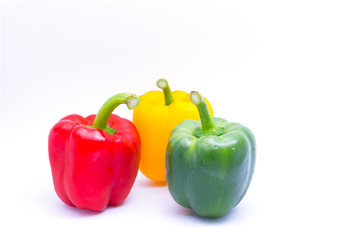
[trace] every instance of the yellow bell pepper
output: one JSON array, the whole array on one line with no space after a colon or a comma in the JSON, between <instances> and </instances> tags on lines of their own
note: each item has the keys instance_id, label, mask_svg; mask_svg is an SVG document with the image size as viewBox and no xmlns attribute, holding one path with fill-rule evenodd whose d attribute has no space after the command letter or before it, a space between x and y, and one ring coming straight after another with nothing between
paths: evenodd
<instances>
[{"instance_id":1,"label":"yellow bell pepper","mask_svg":"<svg viewBox=\"0 0 360 240\"><path fill-rule=\"evenodd\" d=\"M133 122L137 128L141 139L141 148L140 171L147 177L157 182L166 182L166 174L165 165L166 149L169 137L173 129L184 120L188 119L199 120L200 118L197 108L190 100L190 94L183 91L177 91L171 92L167 80L163 79L159 79L156 85L164 91L150 91L140 96L140 104L133 110ZM212 117L213 115L213 111L209 102L205 99L207 106Z\"/></svg>"}]
</instances>

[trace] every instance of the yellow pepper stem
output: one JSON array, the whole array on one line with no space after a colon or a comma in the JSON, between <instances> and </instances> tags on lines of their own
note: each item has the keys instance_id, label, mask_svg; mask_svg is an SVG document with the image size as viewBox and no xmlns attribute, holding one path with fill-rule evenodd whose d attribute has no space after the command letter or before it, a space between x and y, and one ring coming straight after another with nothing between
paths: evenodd
<instances>
[{"instance_id":1,"label":"yellow pepper stem","mask_svg":"<svg viewBox=\"0 0 360 240\"><path fill-rule=\"evenodd\" d=\"M174 98L172 94L171 90L168 83L166 79L159 79L157 82L157 86L163 90L165 99L165 103L167 106L174 102Z\"/></svg>"}]
</instances>

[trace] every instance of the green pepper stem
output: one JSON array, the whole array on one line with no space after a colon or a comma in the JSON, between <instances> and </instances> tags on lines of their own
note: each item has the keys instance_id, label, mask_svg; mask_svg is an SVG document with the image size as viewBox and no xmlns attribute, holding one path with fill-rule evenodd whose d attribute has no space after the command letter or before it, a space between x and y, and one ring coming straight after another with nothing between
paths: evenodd
<instances>
[{"instance_id":1,"label":"green pepper stem","mask_svg":"<svg viewBox=\"0 0 360 240\"><path fill-rule=\"evenodd\" d=\"M120 93L109 98L103 105L96 116L92 127L95 128L104 130L107 129L107 124L110 117L115 108L121 104L125 103L130 111L131 109L135 108L139 103L140 99L137 95L130 93Z\"/></svg>"},{"instance_id":2,"label":"green pepper stem","mask_svg":"<svg viewBox=\"0 0 360 240\"><path fill-rule=\"evenodd\" d=\"M157 86L163 90L164 95L165 99L165 103L167 106L174 102L174 99L170 88L168 83L166 79L159 79L157 82Z\"/></svg>"},{"instance_id":3,"label":"green pepper stem","mask_svg":"<svg viewBox=\"0 0 360 240\"><path fill-rule=\"evenodd\" d=\"M212 119L206 103L203 97L200 93L196 91L192 91L190 94L190 98L193 104L196 105L199 112L202 127L202 131L205 133L213 133L217 130Z\"/></svg>"}]
</instances>

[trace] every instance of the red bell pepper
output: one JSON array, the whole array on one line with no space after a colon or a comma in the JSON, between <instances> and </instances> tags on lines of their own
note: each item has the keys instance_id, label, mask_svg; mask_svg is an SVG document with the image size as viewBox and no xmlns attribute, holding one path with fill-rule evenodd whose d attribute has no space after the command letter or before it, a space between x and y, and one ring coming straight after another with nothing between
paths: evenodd
<instances>
[{"instance_id":1,"label":"red bell pepper","mask_svg":"<svg viewBox=\"0 0 360 240\"><path fill-rule=\"evenodd\" d=\"M140 139L138 131L132 122L122 118L112 113L117 106L125 102L130 110L137 106L140 100L137 95L126 93L122 93L112 97L102 106L97 115L91 115L85 118L79 115L70 115L63 118L51 129L48 141L49 158L50 162L55 190L60 199L68 205L95 211L101 211L109 205L117 205L124 201L128 195L134 183L138 170L140 158Z\"/></svg>"}]
</instances>

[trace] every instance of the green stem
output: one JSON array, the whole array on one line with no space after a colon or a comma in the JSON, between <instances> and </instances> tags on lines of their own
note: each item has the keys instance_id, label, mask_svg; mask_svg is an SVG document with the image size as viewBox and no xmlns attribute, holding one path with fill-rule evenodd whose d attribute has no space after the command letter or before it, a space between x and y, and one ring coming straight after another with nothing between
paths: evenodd
<instances>
[{"instance_id":1,"label":"green stem","mask_svg":"<svg viewBox=\"0 0 360 240\"><path fill-rule=\"evenodd\" d=\"M205 101L203 97L200 93L196 91L192 91L190 94L190 98L193 104L196 105L199 112L202 128L202 132L206 134L208 134L215 133L217 130L212 119L209 111Z\"/></svg>"},{"instance_id":2,"label":"green stem","mask_svg":"<svg viewBox=\"0 0 360 240\"><path fill-rule=\"evenodd\" d=\"M139 103L140 99L137 95L130 93L121 93L116 95L115 95L108 99L103 105L96 116L92 127L95 128L104 130L111 134L116 132L116 131L107 126L108 121L111 115L115 108L121 104L125 103L130 111L131 109L135 108Z\"/></svg>"},{"instance_id":3,"label":"green stem","mask_svg":"<svg viewBox=\"0 0 360 240\"><path fill-rule=\"evenodd\" d=\"M157 82L157 86L163 90L164 95L165 99L165 103L167 106L174 102L174 99L170 88L168 83L166 79L159 79Z\"/></svg>"}]
</instances>

